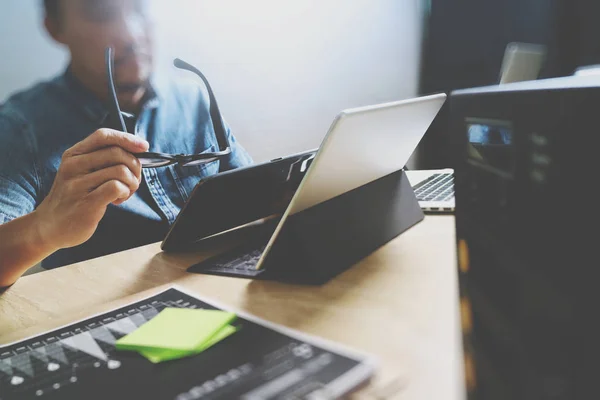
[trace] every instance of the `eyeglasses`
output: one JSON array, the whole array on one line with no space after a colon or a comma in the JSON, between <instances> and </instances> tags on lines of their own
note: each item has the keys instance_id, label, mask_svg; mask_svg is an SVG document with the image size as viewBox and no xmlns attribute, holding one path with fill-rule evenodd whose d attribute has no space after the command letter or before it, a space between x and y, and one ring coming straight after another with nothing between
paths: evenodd
<instances>
[{"instance_id":1,"label":"eyeglasses","mask_svg":"<svg viewBox=\"0 0 600 400\"><path fill-rule=\"evenodd\" d=\"M207 88L210 104L210 114L213 127L219 147L219 152L207 152L199 154L189 155L180 154L176 155L161 153L147 152L134 154L140 161L142 168L156 168L176 164L183 166L190 166L208 163L222 158L230 154L231 150L222 119L213 91L205 76L195 67L179 59L174 59L174 67L192 72L202 79ZM126 114L121 111L117 96L113 73L114 69L114 49L110 47L106 49L105 57L109 91L110 97L110 113L116 117L123 132L128 132L124 117Z\"/></svg>"}]
</instances>

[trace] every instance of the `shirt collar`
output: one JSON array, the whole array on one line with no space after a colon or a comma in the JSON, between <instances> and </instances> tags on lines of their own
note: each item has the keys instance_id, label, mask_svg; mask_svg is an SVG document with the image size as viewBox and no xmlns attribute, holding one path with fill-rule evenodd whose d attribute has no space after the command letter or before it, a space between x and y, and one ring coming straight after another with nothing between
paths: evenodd
<instances>
[{"instance_id":1,"label":"shirt collar","mask_svg":"<svg viewBox=\"0 0 600 400\"><path fill-rule=\"evenodd\" d=\"M99 99L88 89L81 82L78 78L74 76L70 67L68 67L62 77L61 81L68 92L74 97L75 103L75 107L79 108L87 117L99 126L105 126L109 118L109 113L107 105ZM144 97L142 109L157 108L160 98L157 90L155 90L155 82L152 78L149 89Z\"/></svg>"}]
</instances>

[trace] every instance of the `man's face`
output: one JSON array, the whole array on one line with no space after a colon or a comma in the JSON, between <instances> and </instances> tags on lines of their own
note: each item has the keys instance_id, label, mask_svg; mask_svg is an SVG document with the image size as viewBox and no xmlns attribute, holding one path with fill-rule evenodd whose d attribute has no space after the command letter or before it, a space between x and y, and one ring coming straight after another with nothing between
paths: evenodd
<instances>
[{"instance_id":1,"label":"man's face","mask_svg":"<svg viewBox=\"0 0 600 400\"><path fill-rule=\"evenodd\" d=\"M144 94L152 71L153 57L152 22L149 13L148 0L61 0L59 14L53 36L68 47L71 53L73 71L88 87L103 99L106 99L108 94L105 64L105 50L109 45L115 49L115 68L114 72L119 100L123 108L131 110L136 108Z\"/></svg>"}]
</instances>

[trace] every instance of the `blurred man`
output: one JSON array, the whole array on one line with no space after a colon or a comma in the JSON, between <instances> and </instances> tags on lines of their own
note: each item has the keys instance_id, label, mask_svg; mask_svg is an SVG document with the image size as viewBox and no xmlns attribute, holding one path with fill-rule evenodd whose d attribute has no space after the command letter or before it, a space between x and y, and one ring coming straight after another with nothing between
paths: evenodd
<instances>
[{"instance_id":1,"label":"blurred man","mask_svg":"<svg viewBox=\"0 0 600 400\"><path fill-rule=\"evenodd\" d=\"M225 125L226 135L232 151L226 158L206 164L187 167L176 165L154 169L142 169L140 160L132 154L148 151L173 154L194 154L219 150L209 112L208 98L200 81L197 86L167 81L153 75L153 28L146 0L44 0L46 29L52 38L70 51L70 62L65 74L11 97L0 109L0 287L10 286L28 269L40 262L48 269L162 240L198 181L208 175L250 164L252 160ZM105 128L118 128L115 116L108 113L108 92L104 53L107 46L115 48L115 80L120 104L132 117L127 119L128 134Z\"/></svg>"}]
</instances>

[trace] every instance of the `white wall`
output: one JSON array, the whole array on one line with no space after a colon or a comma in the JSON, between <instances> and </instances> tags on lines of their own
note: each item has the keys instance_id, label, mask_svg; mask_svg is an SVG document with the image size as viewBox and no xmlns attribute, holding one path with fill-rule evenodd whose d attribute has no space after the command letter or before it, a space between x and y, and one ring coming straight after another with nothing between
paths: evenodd
<instances>
[{"instance_id":1,"label":"white wall","mask_svg":"<svg viewBox=\"0 0 600 400\"><path fill-rule=\"evenodd\" d=\"M43 30L41 15L41 1L33 0L2 1L0 11L0 102L4 100L10 93L28 87L35 81L51 77L63 69L66 58L66 54L50 41Z\"/></svg>"},{"instance_id":2,"label":"white wall","mask_svg":"<svg viewBox=\"0 0 600 400\"><path fill-rule=\"evenodd\" d=\"M345 108L413 97L417 91L421 35L420 0L155 0L158 31L159 69L170 69L169 63L175 56L197 65L209 77L225 117L239 138L257 161L264 160L318 146L336 113ZM65 61L65 54L50 42L42 31L38 0L12 1L3 1L0 10L0 51L4 58L0 62L0 101L13 91L61 71Z\"/></svg>"}]
</instances>

